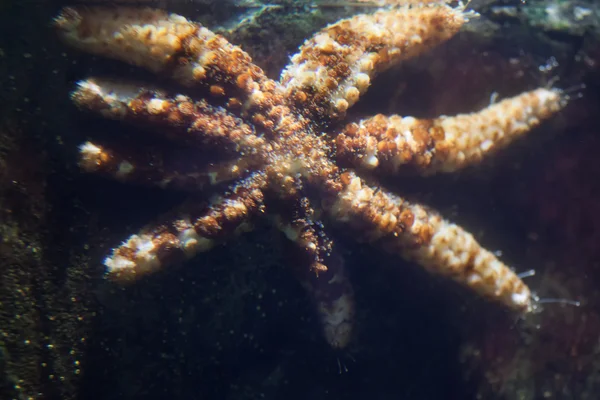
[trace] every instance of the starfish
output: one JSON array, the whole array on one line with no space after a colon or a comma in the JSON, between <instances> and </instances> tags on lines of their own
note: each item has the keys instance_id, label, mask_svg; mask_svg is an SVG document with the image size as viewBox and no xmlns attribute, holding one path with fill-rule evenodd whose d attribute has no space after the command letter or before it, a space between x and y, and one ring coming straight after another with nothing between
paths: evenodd
<instances>
[{"instance_id":1,"label":"starfish","mask_svg":"<svg viewBox=\"0 0 600 400\"><path fill-rule=\"evenodd\" d=\"M521 314L534 310L535 297L515 272L482 246L469 233L426 206L410 202L380 187L377 179L409 173L423 176L451 172L478 163L486 156L506 146L561 109L567 101L560 90L542 87L496 103L476 113L427 119L378 115L344 125L349 109L361 98L376 75L398 63L427 51L452 37L473 14L441 3L411 4L415 1L394 1L393 5L345 19L322 29L300 47L277 81L268 78L247 53L205 27L174 14L147 8L64 8L54 22L65 42L83 51L128 63L174 81L183 95L146 85L91 78L79 82L71 97L79 108L116 120L146 128L166 143L161 149L153 149L148 160L144 151L120 148L118 144L84 143L80 148L81 168L121 180L193 192L184 204L145 227L117 247L105 261L108 279L127 283L204 252L252 228L257 219L266 218L290 239L301 254L293 270L315 305L327 341L333 348L345 348L352 338L354 306L353 288L326 226L340 228L357 241L370 243L418 264L430 272L448 277L488 299L494 300ZM215 195L208 203L193 196L212 186ZM195 152L196 156L183 162L176 145Z\"/></svg>"}]
</instances>

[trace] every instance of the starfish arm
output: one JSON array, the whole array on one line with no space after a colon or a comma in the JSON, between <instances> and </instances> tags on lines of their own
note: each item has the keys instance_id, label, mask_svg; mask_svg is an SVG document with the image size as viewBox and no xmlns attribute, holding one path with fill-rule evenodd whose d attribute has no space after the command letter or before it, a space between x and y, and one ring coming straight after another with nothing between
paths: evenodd
<instances>
[{"instance_id":1,"label":"starfish arm","mask_svg":"<svg viewBox=\"0 0 600 400\"><path fill-rule=\"evenodd\" d=\"M215 245L234 235L248 231L252 228L251 220L263 211L263 189L265 185L264 177L258 173L233 186L229 193L212 201L207 210L199 211L197 203L188 202L174 213L147 227L137 234L133 235L114 251L105 261L108 278L122 282L133 281L183 259L192 257L199 252L208 251Z\"/></svg>"},{"instance_id":2,"label":"starfish arm","mask_svg":"<svg viewBox=\"0 0 600 400\"><path fill-rule=\"evenodd\" d=\"M86 52L118 60L168 76L184 85L206 90L207 95L223 103L230 110L250 118L255 126L272 135L284 134L307 127L305 122L299 121L285 104L284 92L279 84L267 77L246 52L199 24L193 23L183 17L156 9L117 7L109 9L92 7L79 9L66 7L55 20L55 24L64 40L72 46Z\"/></svg>"},{"instance_id":3,"label":"starfish arm","mask_svg":"<svg viewBox=\"0 0 600 400\"><path fill-rule=\"evenodd\" d=\"M346 271L344 260L339 254L332 250L324 260L324 270L318 273L301 265L296 268L296 275L309 295L316 309L317 314L322 327L324 336L328 344L335 349L344 349L350 344L354 330L355 318L354 290Z\"/></svg>"},{"instance_id":4,"label":"starfish arm","mask_svg":"<svg viewBox=\"0 0 600 400\"><path fill-rule=\"evenodd\" d=\"M80 159L79 164L84 171L110 177L119 181L186 191L195 191L211 185L215 185L241 178L253 166L248 163L246 158L203 165L186 162L180 153L175 158L172 153L154 148L146 152L140 151L116 149L88 141L80 146Z\"/></svg>"},{"instance_id":5,"label":"starfish arm","mask_svg":"<svg viewBox=\"0 0 600 400\"><path fill-rule=\"evenodd\" d=\"M294 100L296 107L303 112L307 112L313 117L340 119L368 88L373 76L395 64L418 55L447 40L457 32L466 20L465 14L461 10L439 5L392 8L376 12L370 15L362 14L336 23L325 28L304 43L297 54L292 57L291 64L282 72L281 81L288 93L288 97Z\"/></svg>"},{"instance_id":6,"label":"starfish arm","mask_svg":"<svg viewBox=\"0 0 600 400\"><path fill-rule=\"evenodd\" d=\"M351 172L346 172L340 176L340 190L335 200L330 203L327 210L332 219L343 223L353 229L358 240L380 244L385 250L399 254L407 259L415 261L432 273L449 277L483 296L497 301L513 309L523 312L530 311L532 306L530 290L513 271L490 252L482 247L471 235L460 227L445 220L437 213L417 204L412 204L400 198L372 188Z\"/></svg>"},{"instance_id":7,"label":"starfish arm","mask_svg":"<svg viewBox=\"0 0 600 400\"><path fill-rule=\"evenodd\" d=\"M79 108L99 114L110 119L119 120L140 126L146 126L174 141L202 145L215 145L220 149L231 148L236 151L252 154L260 149L269 150L264 138L257 136L253 128L222 108L209 105L205 100L195 101L184 95L170 96L159 90L145 88L141 86L93 78L80 81L71 96L74 102Z\"/></svg>"},{"instance_id":8,"label":"starfish arm","mask_svg":"<svg viewBox=\"0 0 600 400\"><path fill-rule=\"evenodd\" d=\"M143 67L154 72L162 72L176 64L177 58L184 53L186 44L184 42L196 34L198 27L184 18L158 9L118 7L111 8L93 7L77 8L65 7L54 21L55 26L59 29L62 39L70 45L83 51L127 62L134 65Z\"/></svg>"},{"instance_id":9,"label":"starfish arm","mask_svg":"<svg viewBox=\"0 0 600 400\"><path fill-rule=\"evenodd\" d=\"M549 117L558 111L566 104L566 100L559 90L540 88L502 101L492 105L477 113L448 116L432 119L418 119L407 117L378 115L360 122L348 124L336 138L337 157L338 165L376 171L380 174L395 174L401 171L415 171L422 175L430 175L440 172L453 172L470 165L480 162L486 155L505 147L538 125L540 121Z\"/></svg>"},{"instance_id":10,"label":"starfish arm","mask_svg":"<svg viewBox=\"0 0 600 400\"><path fill-rule=\"evenodd\" d=\"M352 337L355 310L354 303L354 290L346 272L343 260L334 250L334 243L325 233L323 225L320 221L314 221L314 212L307 197L303 197L292 203L291 211L289 206L275 217L274 221L277 228L285 234L288 239L296 245L296 250L292 251L295 274L309 295L315 307L322 326L325 338L330 346L337 349L345 348L349 343ZM287 217L293 213L293 218Z\"/></svg>"}]
</instances>

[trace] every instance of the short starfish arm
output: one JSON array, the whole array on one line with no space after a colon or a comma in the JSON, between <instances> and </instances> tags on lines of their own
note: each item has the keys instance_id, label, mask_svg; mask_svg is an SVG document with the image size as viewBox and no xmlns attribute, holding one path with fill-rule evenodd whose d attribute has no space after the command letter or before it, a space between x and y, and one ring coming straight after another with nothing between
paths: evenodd
<instances>
[{"instance_id":1,"label":"short starfish arm","mask_svg":"<svg viewBox=\"0 0 600 400\"><path fill-rule=\"evenodd\" d=\"M204 101L194 101L184 95L170 96L158 90L95 78L80 81L77 88L72 94L73 101L79 108L99 114L107 118L123 121L140 126L146 126L174 141L207 146L213 145L221 149L231 148L236 151L251 154L261 149L268 150L264 139L256 135L252 127L222 108L209 105Z\"/></svg>"},{"instance_id":2,"label":"short starfish arm","mask_svg":"<svg viewBox=\"0 0 600 400\"><path fill-rule=\"evenodd\" d=\"M567 102L559 90L540 88L494 104L479 112L429 120L423 120L407 117L378 115L363 121L347 125L336 139L338 165L376 171L382 174L393 174L403 171L415 171L422 175L429 175L441 172L452 172L481 161L483 157L506 146L561 109Z\"/></svg>"},{"instance_id":3,"label":"short starfish arm","mask_svg":"<svg viewBox=\"0 0 600 400\"><path fill-rule=\"evenodd\" d=\"M246 52L199 24L193 23L181 16L154 9L118 7L112 8L76 8L66 7L55 20L55 25L66 42L83 51L118 60L168 76L187 86L193 86L206 91L208 95L223 103L228 109L251 119L256 126L264 129L266 133L275 135L305 128L285 105L284 92L278 84L267 77Z\"/></svg>"},{"instance_id":4,"label":"short starfish arm","mask_svg":"<svg viewBox=\"0 0 600 400\"><path fill-rule=\"evenodd\" d=\"M368 186L357 176L350 172L345 172L340 178L338 193L329 204L327 210L332 219L343 223L352 229L361 240L380 244L386 250L415 261L432 273L447 276L485 297L492 299L520 312L530 311L532 306L530 290L513 271L480 245L470 234L458 226L445 220L437 213L417 204L412 204L404 200Z\"/></svg>"},{"instance_id":5,"label":"short starfish arm","mask_svg":"<svg viewBox=\"0 0 600 400\"><path fill-rule=\"evenodd\" d=\"M145 185L187 191L195 191L205 187L235 180L246 174L248 170L255 166L248 163L248 159L239 159L214 163L209 163L201 166L196 163L185 162L197 158L197 154L187 159L180 153L175 156L168 152L163 152L156 148L146 152L141 152L137 149L128 151L118 150L96 143L89 141L80 146L80 158L79 163L83 170L112 178L122 182L130 182Z\"/></svg>"},{"instance_id":6,"label":"short starfish arm","mask_svg":"<svg viewBox=\"0 0 600 400\"><path fill-rule=\"evenodd\" d=\"M263 189L266 183L262 175L256 174L233 186L229 193L212 201L207 210L199 210L196 203L188 202L173 214L166 216L156 223L143 229L140 233L133 235L114 251L105 261L108 277L114 280L123 282L132 281L201 252L210 250L214 245L221 242L234 235L251 230L251 220L263 211Z\"/></svg>"},{"instance_id":7,"label":"short starfish arm","mask_svg":"<svg viewBox=\"0 0 600 400\"><path fill-rule=\"evenodd\" d=\"M307 198L302 198L294 202L293 218L286 217L291 213L286 209L275 218L275 224L296 246L296 251L291 252L294 260L294 270L300 282L307 291L316 307L317 313L323 328L325 339L332 348L341 349L348 345L352 337L355 310L353 288L345 270L343 259L335 253L333 242L324 231L322 222L312 220L314 212Z\"/></svg>"},{"instance_id":8,"label":"short starfish arm","mask_svg":"<svg viewBox=\"0 0 600 400\"><path fill-rule=\"evenodd\" d=\"M313 117L342 118L348 108L357 102L359 98L369 87L371 79L378 73L397 63L422 53L452 37L460 28L467 18L461 10L439 5L392 8L380 11L370 15L358 15L327 27L305 42L298 53L292 57L292 62L282 74L281 81L300 111L309 113Z\"/></svg>"}]
</instances>

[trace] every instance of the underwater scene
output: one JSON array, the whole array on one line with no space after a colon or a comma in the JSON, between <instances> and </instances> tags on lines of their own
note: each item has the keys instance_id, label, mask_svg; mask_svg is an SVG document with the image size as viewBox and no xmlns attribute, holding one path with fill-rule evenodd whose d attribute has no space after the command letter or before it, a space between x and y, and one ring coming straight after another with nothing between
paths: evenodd
<instances>
[{"instance_id":1,"label":"underwater scene","mask_svg":"<svg viewBox=\"0 0 600 400\"><path fill-rule=\"evenodd\" d=\"M0 399L389 400L600 400L600 2L593 0L313 0L18 0L0 2Z\"/></svg>"}]
</instances>

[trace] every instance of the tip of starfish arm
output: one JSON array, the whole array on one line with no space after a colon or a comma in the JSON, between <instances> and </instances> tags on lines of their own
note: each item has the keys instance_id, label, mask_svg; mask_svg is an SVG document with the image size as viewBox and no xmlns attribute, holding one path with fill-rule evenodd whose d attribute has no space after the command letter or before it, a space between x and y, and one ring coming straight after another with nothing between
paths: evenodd
<instances>
[{"instance_id":1,"label":"tip of starfish arm","mask_svg":"<svg viewBox=\"0 0 600 400\"><path fill-rule=\"evenodd\" d=\"M343 295L337 299L328 307L321 306L318 310L320 318L324 327L324 331L325 337L330 346L337 349L343 349L349 344L352 338L354 311L354 304L352 296L348 295Z\"/></svg>"},{"instance_id":2,"label":"tip of starfish arm","mask_svg":"<svg viewBox=\"0 0 600 400\"><path fill-rule=\"evenodd\" d=\"M119 281L131 281L135 280L135 272L136 264L132 261L125 257L117 255L114 255L105 259L104 264L106 267L106 275L109 279Z\"/></svg>"},{"instance_id":3,"label":"tip of starfish arm","mask_svg":"<svg viewBox=\"0 0 600 400\"><path fill-rule=\"evenodd\" d=\"M122 282L132 281L160 268L161 264L156 252L156 247L152 241L151 237L132 235L125 243L113 252L112 256L106 258L104 263L107 269L107 276L111 279Z\"/></svg>"},{"instance_id":4,"label":"tip of starfish arm","mask_svg":"<svg viewBox=\"0 0 600 400\"><path fill-rule=\"evenodd\" d=\"M96 171L100 168L110 159L110 155L101 147L89 141L88 141L79 146L80 156L79 165L86 171L92 172Z\"/></svg>"},{"instance_id":5,"label":"tip of starfish arm","mask_svg":"<svg viewBox=\"0 0 600 400\"><path fill-rule=\"evenodd\" d=\"M524 310L530 311L532 307L531 304L531 295L529 291L530 290L522 290L524 291L516 292L511 294L511 301L519 308L526 309Z\"/></svg>"},{"instance_id":6,"label":"tip of starfish arm","mask_svg":"<svg viewBox=\"0 0 600 400\"><path fill-rule=\"evenodd\" d=\"M53 19L53 25L57 28L63 31L72 31L78 26L81 21L81 15L74 8L70 7L63 8L58 16Z\"/></svg>"}]
</instances>

